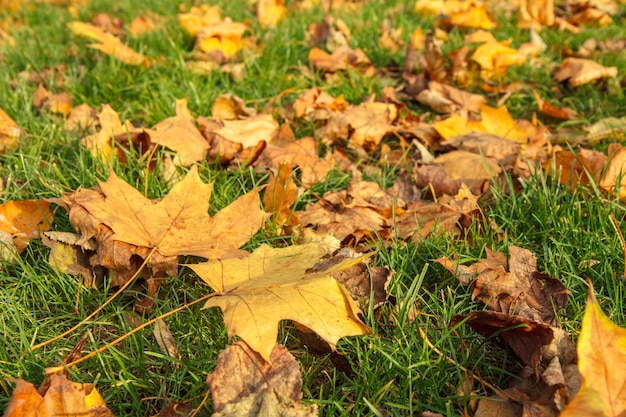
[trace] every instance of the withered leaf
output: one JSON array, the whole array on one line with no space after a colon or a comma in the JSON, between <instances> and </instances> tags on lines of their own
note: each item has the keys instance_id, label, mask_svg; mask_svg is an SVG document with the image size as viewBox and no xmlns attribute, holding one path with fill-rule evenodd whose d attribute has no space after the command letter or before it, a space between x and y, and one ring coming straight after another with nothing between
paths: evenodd
<instances>
[{"instance_id":1,"label":"withered leaf","mask_svg":"<svg viewBox=\"0 0 626 417\"><path fill-rule=\"evenodd\" d=\"M23 132L16 123L4 110L0 109L0 152L5 152L13 149L18 145L20 137L23 135Z\"/></svg>"},{"instance_id":2,"label":"withered leaf","mask_svg":"<svg viewBox=\"0 0 626 417\"><path fill-rule=\"evenodd\" d=\"M302 398L302 379L299 363L284 346L277 344L272 349L269 363L256 353L244 342L237 342L220 353L215 371L207 377L207 383L211 390L216 416L230 416L283 415L309 417L317 415L317 405L306 406L299 403Z\"/></svg>"},{"instance_id":3,"label":"withered leaf","mask_svg":"<svg viewBox=\"0 0 626 417\"><path fill-rule=\"evenodd\" d=\"M278 321L291 320L312 330L333 346L343 336L370 334L371 330L357 317L361 311L342 285L332 278L332 274L360 262L362 258L348 259L328 270L312 273L305 272L319 260L323 249L316 243L275 249L263 244L245 259L225 259L198 264L189 265L203 280L220 294L208 300L204 308L218 307L222 309L229 336L238 335L268 362L278 334Z\"/></svg>"},{"instance_id":4,"label":"withered leaf","mask_svg":"<svg viewBox=\"0 0 626 417\"><path fill-rule=\"evenodd\" d=\"M572 87L576 87L602 78L608 77L612 78L617 76L617 67L606 67L591 60L579 58L571 57L565 59L555 74L554 77L556 81L561 82L567 81Z\"/></svg>"}]
</instances>

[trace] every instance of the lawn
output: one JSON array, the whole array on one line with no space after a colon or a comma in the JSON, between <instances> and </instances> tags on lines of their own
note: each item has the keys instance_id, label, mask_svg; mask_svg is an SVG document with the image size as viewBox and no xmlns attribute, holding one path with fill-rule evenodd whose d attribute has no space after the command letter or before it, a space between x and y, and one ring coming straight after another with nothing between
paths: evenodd
<instances>
[{"instance_id":1,"label":"lawn","mask_svg":"<svg viewBox=\"0 0 626 417\"><path fill-rule=\"evenodd\" d=\"M286 208L290 222L334 191L348 191L359 179L375 183L384 191L412 185L428 204L445 204L441 183L420 184L417 173L427 164L424 149L435 157L453 152L440 136L430 141L411 128L431 126L460 111L437 112L410 93L425 67L432 82L436 76L434 64L415 59L416 68L406 71L407 46L413 32L420 27L425 34L436 27L448 75L439 81L483 97L489 107L505 106L514 121L525 119L547 139L536 147L526 136L512 163L494 158L501 172L485 178L480 192L472 188L476 211L455 210L452 224L444 217L434 217L431 233L397 234L394 219L410 209L404 208L384 217L385 227L349 231L341 245L372 254L368 268L381 267L391 270L387 302L377 307L372 298L362 303L362 319L373 334L341 338L336 353L320 353L300 342L299 328L290 321L280 322L278 339L301 363L303 403L318 405L321 415L417 416L428 411L446 416L475 415L476 401L529 379L521 376L525 363L498 337L508 326L486 339L464 322L451 326L454 317L487 308L475 298L474 285L464 285L436 259L449 258L471 266L492 251L508 255L515 246L535 254L537 271L559 280L569 292L567 306L556 313L556 324L577 341L591 281L601 308L616 325L626 326L623 225L626 207L620 197L621 177L606 185L614 148L625 137L626 11L623 2L611 14L612 24L577 24L578 33L545 26L539 33L546 47L514 65L488 74L470 59L478 45L465 39L478 29L443 23L442 16L416 14L414 1L348 1L327 13L322 5L288 0L288 11L273 29L259 24L255 2L211 1L223 15L248 24L243 50L211 71L194 72L189 62L206 58L177 17L197 2L161 1L0 1L0 107L22 130L18 144L0 155L1 202L48 199L54 202L53 231L73 232L75 228L58 198L80 189L91 189L114 174L151 200L165 198L175 185L166 175L183 178L192 164L171 165L178 153L167 146L152 146L146 154L135 144L112 151L113 157L103 158L80 142L93 131L66 128L66 115L55 112L52 103L36 105L38 88L71 96L73 108L85 103L99 113L106 104L137 128L148 128L176 114L175 100L186 99L190 115L211 119L217 97L231 92L259 114L270 114L278 125L289 125L296 139L313 137L321 159L343 161L309 182L302 161L292 174L299 192ZM31 349L73 327L99 307L116 291L111 273L95 288L86 288L79 277L53 267L48 259L51 248L34 238L18 257L3 263L0 276L0 409L7 407L17 377L39 386L45 379L44 369L61 364L83 337L82 355L108 345L106 350L68 370L71 381L93 383L114 415L158 415L171 402L187 405L201 415L212 415L213 405L206 379L215 369L219 354L231 344L220 309L194 305L164 318L175 341L178 355L167 355L148 326L113 346L109 343L147 321L204 297L213 291L186 264L205 260L197 255L180 257L178 272L164 278L155 292L139 279L74 332L39 349ZM350 144L359 128L346 126L347 136L333 142L330 118L297 116L300 97L314 87L346 102L328 106L358 106L374 97L399 111L377 143ZM202 182L214 184L209 211L212 217L250 191L267 185L277 166L251 162L246 152L222 164L210 151L196 165ZM329 14L349 27L348 47L361 49L372 64L324 71L308 58L315 41L308 33L310 24L322 22ZM89 46L94 41L69 30L69 21L93 22L101 13L108 31L118 30L121 41L150 60L149 65L130 65ZM264 244L281 249L302 243L298 220L281 227L274 216L239 247L250 252ZM587 58L618 72L577 87L553 77L565 58L585 52ZM499 42L511 38L510 48L517 49L532 38L527 29L517 28L517 12L494 1L487 9L496 26L490 30ZM577 114L568 121L541 114L533 91L555 106L567 107ZM137 16L153 16L157 29L133 36L128 26ZM585 129L610 117L621 118L621 126L595 138ZM570 157L582 149L610 155L595 175L591 156ZM381 28L401 29L392 48L380 40ZM452 71L453 56L464 47L470 48L464 63ZM558 3L557 14L567 17L575 13L573 4ZM244 72L227 72L231 63L243 63ZM258 161L272 149L270 140ZM149 304L143 315L137 305Z\"/></svg>"}]
</instances>

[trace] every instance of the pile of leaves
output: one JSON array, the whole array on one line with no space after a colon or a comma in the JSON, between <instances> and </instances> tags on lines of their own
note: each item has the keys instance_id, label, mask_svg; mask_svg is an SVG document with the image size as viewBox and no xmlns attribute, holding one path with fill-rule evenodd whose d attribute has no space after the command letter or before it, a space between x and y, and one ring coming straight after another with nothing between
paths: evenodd
<instances>
[{"instance_id":1,"label":"pile of leaves","mask_svg":"<svg viewBox=\"0 0 626 417\"><path fill-rule=\"evenodd\" d=\"M618 141L602 152L584 146L625 137L626 117L612 117L588 124L577 110L554 104L589 82L607 94L622 89L626 80L616 67L598 64L599 55L622 50L626 40L589 41L576 51L543 40L548 30L581 31L585 26L623 24L617 3L524 1L519 4L417 0L413 15L433 22L406 35L388 18L380 28L379 45L393 55L406 50L403 63L378 68L352 38L352 30L340 16L361 2L296 2L288 8L280 1L257 1L255 23L225 18L217 5L182 6L176 20L193 44L184 62L185 70L209 76L217 72L238 81L246 77L246 65L263 52L262 40L302 8L313 7L325 12L324 20L311 22L307 32L308 62L299 69L310 88L285 90L258 108L230 92L216 97L208 114L192 114L184 97L173 102L174 115L149 126L121 115L107 102L94 107L64 91L62 67L44 75L26 71L21 75L38 86L31 105L69 133L80 137L80 150L110 169L107 178L94 187L69 190L50 198L6 202L0 206L3 262L17 264L32 239L41 239L49 249L49 263L61 273L77 276L82 286L98 290L104 283L123 292L142 279L147 292L133 307L148 320L132 332L154 325L155 336L165 355L178 356L176 342L163 319L177 311L155 318L153 308L164 280L186 271L207 284L204 308L219 307L232 344L218 356L215 370L207 377L215 415L317 415L317 404L303 404L300 362L279 342L279 321L291 320L306 347L335 355L339 339L350 336L376 337L362 313L396 301L386 293L394 272L374 264L375 248L421 243L434 235L471 242L480 234L505 235L486 210L495 188L514 194L530 176L543 172L571 187L595 186L598 192L626 197L626 182L622 175L626 152ZM557 278L538 272L536 257L530 250L510 245L507 254L487 250L487 257L469 266L448 257L437 259L485 308L452 319L447 325L454 329L466 324L490 340L502 340L524 366L511 386L495 386L470 372L470 377L483 384L482 399L463 409L466 415L485 416L496 411L510 416L620 416L626 413L626 332L603 315L591 289L577 349L569 334L560 327L559 315L566 307L569 289ZM71 382L66 371L98 353L83 355L81 343L62 363L45 363L49 376L39 389L18 378L5 415L112 415L94 385ZM101 57L154 72L169 64L148 49L139 53L124 38L164 30L165 18L151 11L126 25L113 15L101 14L68 23L72 51L93 48ZM206 180L206 166L222 170L250 169L267 179L219 211L210 207L214 185ZM328 91L351 77L382 78L388 86L358 102ZM20 152L20 142L30 135L10 116L10 109L0 109L0 142L4 153ZM129 165L141 167L170 191L152 200L122 174ZM555 85L549 91L510 74L520 65L551 72ZM530 39L516 48L498 30L498 16L510 16ZM505 103L521 93L535 97L536 105L528 119L514 119ZM350 174L346 188L316 195L314 187L338 172ZM388 169L395 171L394 185L386 188L366 178ZM275 237L278 244L249 245L250 238L258 234ZM561 47L562 62L545 62L544 50ZM18 48L9 31L0 30L3 48ZM453 31L464 40L457 51L446 47ZM195 406L177 403L178 411L189 416ZM103 350L113 347L127 336L104 342ZM178 412L171 405L160 413L165 416ZM72 4L74 16L82 16L79 3ZM33 352L53 341L32 344Z\"/></svg>"}]
</instances>

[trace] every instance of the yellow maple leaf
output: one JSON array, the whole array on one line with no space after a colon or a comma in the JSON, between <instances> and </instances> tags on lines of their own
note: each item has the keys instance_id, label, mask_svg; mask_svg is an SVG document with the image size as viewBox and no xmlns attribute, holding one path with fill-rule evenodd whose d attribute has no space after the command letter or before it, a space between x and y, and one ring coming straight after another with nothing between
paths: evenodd
<instances>
[{"instance_id":1,"label":"yellow maple leaf","mask_svg":"<svg viewBox=\"0 0 626 417\"><path fill-rule=\"evenodd\" d=\"M221 294L208 300L203 308L218 307L222 309L229 336L239 336L268 362L278 334L278 324L280 320L291 320L312 330L333 346L344 336L371 334L371 330L359 319L360 309L344 287L329 275L362 261L363 258L347 259L325 271L307 273L306 271L317 263L324 252L317 243L276 249L263 244L248 257L241 259L224 259L189 266L209 285Z\"/></svg>"},{"instance_id":2,"label":"yellow maple leaf","mask_svg":"<svg viewBox=\"0 0 626 417\"><path fill-rule=\"evenodd\" d=\"M258 0L257 5L257 16L260 23L262 27L268 27L272 28L276 27L278 22L286 13L288 9L284 6L285 0Z\"/></svg>"},{"instance_id":3,"label":"yellow maple leaf","mask_svg":"<svg viewBox=\"0 0 626 417\"><path fill-rule=\"evenodd\" d=\"M449 118L439 122L434 123L433 126L444 139L451 139L455 137L473 132L484 132L494 134L523 144L527 144L529 137L535 132L535 127L525 121L514 120L505 106L495 108L482 104L481 107L481 121L469 120L455 113Z\"/></svg>"},{"instance_id":4,"label":"yellow maple leaf","mask_svg":"<svg viewBox=\"0 0 626 417\"><path fill-rule=\"evenodd\" d=\"M127 64L134 65L139 65L150 66L151 63L149 59L125 45L116 37L109 33L104 32L101 28L91 24L77 21L68 22L68 27L76 34L80 36L84 36L98 41L99 43L90 44L89 47L96 49L121 61Z\"/></svg>"},{"instance_id":5,"label":"yellow maple leaf","mask_svg":"<svg viewBox=\"0 0 626 417\"><path fill-rule=\"evenodd\" d=\"M259 197L258 190L251 191L238 199L212 217L208 213L212 184L203 184L195 165L182 181L176 184L164 198L158 201L149 200L133 187L119 178L112 171L108 180L100 183L100 190L85 189L79 190L68 197L71 205L70 218L75 228L81 231L87 240L95 233L101 223L113 230L113 240L140 247L155 248L162 256L195 255L211 259L229 256L241 256L239 248L258 230L267 216L259 207ZM77 215L83 211L82 217Z\"/></svg>"},{"instance_id":6,"label":"yellow maple leaf","mask_svg":"<svg viewBox=\"0 0 626 417\"><path fill-rule=\"evenodd\" d=\"M562 412L559 417L576 417L581 416L596 417L620 417L626 415L626 328L621 328L614 323L604 314L599 306L591 287L587 305L582 324L582 328L577 347L578 359L578 366L583 378L583 384L580 391Z\"/></svg>"}]
</instances>

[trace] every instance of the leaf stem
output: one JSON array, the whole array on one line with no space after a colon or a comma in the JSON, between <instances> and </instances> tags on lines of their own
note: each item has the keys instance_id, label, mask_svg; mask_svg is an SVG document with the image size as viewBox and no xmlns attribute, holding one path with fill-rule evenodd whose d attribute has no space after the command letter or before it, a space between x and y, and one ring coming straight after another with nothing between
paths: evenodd
<instances>
[{"instance_id":1,"label":"leaf stem","mask_svg":"<svg viewBox=\"0 0 626 417\"><path fill-rule=\"evenodd\" d=\"M35 345L31 347L30 352L50 344L60 339L65 337L75 331L100 312L135 281L139 274L147 264L155 251L158 248L155 246L149 253L134 275L100 306L84 319L70 329L44 342Z\"/></svg>"}]
</instances>

